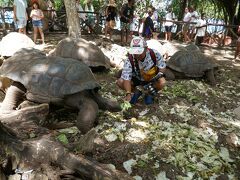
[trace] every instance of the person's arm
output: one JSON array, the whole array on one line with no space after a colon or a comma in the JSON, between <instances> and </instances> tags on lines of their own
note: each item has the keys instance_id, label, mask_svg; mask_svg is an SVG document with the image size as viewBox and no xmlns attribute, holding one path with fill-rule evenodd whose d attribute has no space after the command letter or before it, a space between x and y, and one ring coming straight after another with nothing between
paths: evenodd
<instances>
[{"instance_id":1,"label":"person's arm","mask_svg":"<svg viewBox=\"0 0 240 180\"><path fill-rule=\"evenodd\" d=\"M125 100L130 101L132 92L131 82L132 74L132 67L130 62L129 59L125 61L122 72L121 77L122 80L123 78L123 89L126 91Z\"/></svg>"},{"instance_id":2,"label":"person's arm","mask_svg":"<svg viewBox=\"0 0 240 180\"><path fill-rule=\"evenodd\" d=\"M41 12L40 15L41 13L40 18L43 19L44 17L44 15L42 10L39 11Z\"/></svg>"},{"instance_id":3,"label":"person's arm","mask_svg":"<svg viewBox=\"0 0 240 180\"><path fill-rule=\"evenodd\" d=\"M16 12L16 5L13 5L13 17L14 21L17 21Z\"/></svg>"},{"instance_id":4,"label":"person's arm","mask_svg":"<svg viewBox=\"0 0 240 180\"><path fill-rule=\"evenodd\" d=\"M191 13L188 14L189 20L186 22L190 22L192 18Z\"/></svg>"},{"instance_id":5,"label":"person's arm","mask_svg":"<svg viewBox=\"0 0 240 180\"><path fill-rule=\"evenodd\" d=\"M31 19L33 16L33 10L31 10L30 17Z\"/></svg>"},{"instance_id":6,"label":"person's arm","mask_svg":"<svg viewBox=\"0 0 240 180\"><path fill-rule=\"evenodd\" d=\"M159 72L160 72L164 73L166 69L166 63L163 58L161 54L155 50L153 50L155 54L157 63L156 64L157 68L158 66Z\"/></svg>"},{"instance_id":7,"label":"person's arm","mask_svg":"<svg viewBox=\"0 0 240 180\"><path fill-rule=\"evenodd\" d=\"M152 20L151 19L150 17L149 19L149 25L152 32L154 32L154 25Z\"/></svg>"},{"instance_id":8,"label":"person's arm","mask_svg":"<svg viewBox=\"0 0 240 180\"><path fill-rule=\"evenodd\" d=\"M172 20L176 21L174 20L176 20L176 16L174 12L173 15Z\"/></svg>"},{"instance_id":9,"label":"person's arm","mask_svg":"<svg viewBox=\"0 0 240 180\"><path fill-rule=\"evenodd\" d=\"M132 93L131 84L131 80L124 80L123 83L123 87L126 92L125 99L126 101L130 101L131 99Z\"/></svg>"},{"instance_id":10,"label":"person's arm","mask_svg":"<svg viewBox=\"0 0 240 180\"><path fill-rule=\"evenodd\" d=\"M108 14L109 10L109 6L107 6L105 10L105 16L107 17L109 13Z\"/></svg>"},{"instance_id":11,"label":"person's arm","mask_svg":"<svg viewBox=\"0 0 240 180\"><path fill-rule=\"evenodd\" d=\"M27 10L25 10L26 20L28 20L28 17Z\"/></svg>"}]
</instances>

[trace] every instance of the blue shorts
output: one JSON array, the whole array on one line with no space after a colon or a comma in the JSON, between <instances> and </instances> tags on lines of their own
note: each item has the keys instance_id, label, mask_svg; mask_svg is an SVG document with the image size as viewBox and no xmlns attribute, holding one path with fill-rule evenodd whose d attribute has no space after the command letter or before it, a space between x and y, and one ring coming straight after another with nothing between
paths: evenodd
<instances>
[{"instance_id":1,"label":"blue shorts","mask_svg":"<svg viewBox=\"0 0 240 180\"><path fill-rule=\"evenodd\" d=\"M37 27L42 28L43 26L42 20L32 20L33 27Z\"/></svg>"}]
</instances>

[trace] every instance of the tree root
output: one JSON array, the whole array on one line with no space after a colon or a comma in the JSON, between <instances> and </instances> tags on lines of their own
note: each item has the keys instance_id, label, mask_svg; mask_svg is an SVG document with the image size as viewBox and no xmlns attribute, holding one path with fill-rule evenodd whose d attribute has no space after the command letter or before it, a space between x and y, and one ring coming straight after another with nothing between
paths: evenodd
<instances>
[{"instance_id":1,"label":"tree root","mask_svg":"<svg viewBox=\"0 0 240 180\"><path fill-rule=\"evenodd\" d=\"M82 155L77 156L68 152L58 141L57 143L55 139L49 132L49 130L43 127L37 125L36 121L37 122L41 121L45 119L48 112L48 104L42 104L37 106L29 107L6 114L0 113L0 146L10 155L16 159L17 167L21 169L38 169L41 167L46 170L53 165L56 166L58 170L51 169L51 172L47 171L48 176L52 179L58 179L64 175L69 176L73 176L73 174L77 174L82 177L93 179L132 179L128 174L115 170L110 169L104 165ZM32 139L27 138L26 134L30 131L38 136ZM65 174L62 172L58 169L65 170ZM84 142L81 146L85 146ZM66 174L66 170L69 172Z\"/></svg>"}]
</instances>

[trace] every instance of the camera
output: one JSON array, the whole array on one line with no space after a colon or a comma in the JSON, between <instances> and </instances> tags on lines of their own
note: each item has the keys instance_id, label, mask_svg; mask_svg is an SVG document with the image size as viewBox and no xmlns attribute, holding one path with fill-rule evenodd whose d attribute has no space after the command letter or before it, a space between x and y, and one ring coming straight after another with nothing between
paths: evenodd
<instances>
[{"instance_id":1,"label":"camera","mask_svg":"<svg viewBox=\"0 0 240 180\"><path fill-rule=\"evenodd\" d=\"M157 92L156 88L154 88L152 83L151 82L149 83L145 85L144 84L144 89L148 91L150 94L155 96L156 95L157 95L158 90Z\"/></svg>"}]
</instances>

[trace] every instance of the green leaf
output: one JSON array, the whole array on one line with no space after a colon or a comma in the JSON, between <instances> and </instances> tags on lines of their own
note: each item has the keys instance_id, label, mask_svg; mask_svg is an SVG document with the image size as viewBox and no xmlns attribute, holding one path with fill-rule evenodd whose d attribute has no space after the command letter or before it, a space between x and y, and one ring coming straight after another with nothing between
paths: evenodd
<instances>
[{"instance_id":1,"label":"green leaf","mask_svg":"<svg viewBox=\"0 0 240 180\"><path fill-rule=\"evenodd\" d=\"M141 160L140 159L137 163L138 166L141 167L146 167L146 165L147 165L145 161Z\"/></svg>"},{"instance_id":2,"label":"green leaf","mask_svg":"<svg viewBox=\"0 0 240 180\"><path fill-rule=\"evenodd\" d=\"M57 130L61 133L63 133L68 134L66 133L71 134L77 134L79 131L77 127L69 127L71 128L68 128Z\"/></svg>"},{"instance_id":3,"label":"green leaf","mask_svg":"<svg viewBox=\"0 0 240 180\"><path fill-rule=\"evenodd\" d=\"M61 142L66 145L67 144L69 143L67 138L65 134L61 134L57 136L57 139Z\"/></svg>"},{"instance_id":4,"label":"green leaf","mask_svg":"<svg viewBox=\"0 0 240 180\"><path fill-rule=\"evenodd\" d=\"M29 134L30 139L31 138L35 138L36 136L36 134L32 132Z\"/></svg>"},{"instance_id":5,"label":"green leaf","mask_svg":"<svg viewBox=\"0 0 240 180\"><path fill-rule=\"evenodd\" d=\"M169 178L167 178L166 173L165 171L162 171L157 175L156 180L169 180Z\"/></svg>"},{"instance_id":6,"label":"green leaf","mask_svg":"<svg viewBox=\"0 0 240 180\"><path fill-rule=\"evenodd\" d=\"M219 154L222 159L227 162L234 162L232 161L234 160L230 159L229 154L229 152L227 148L223 147L220 148L220 153Z\"/></svg>"},{"instance_id":7,"label":"green leaf","mask_svg":"<svg viewBox=\"0 0 240 180\"><path fill-rule=\"evenodd\" d=\"M122 102L124 103L120 103L122 104L120 105L123 111L125 111L131 108L132 107L130 103L126 101Z\"/></svg>"}]
</instances>

